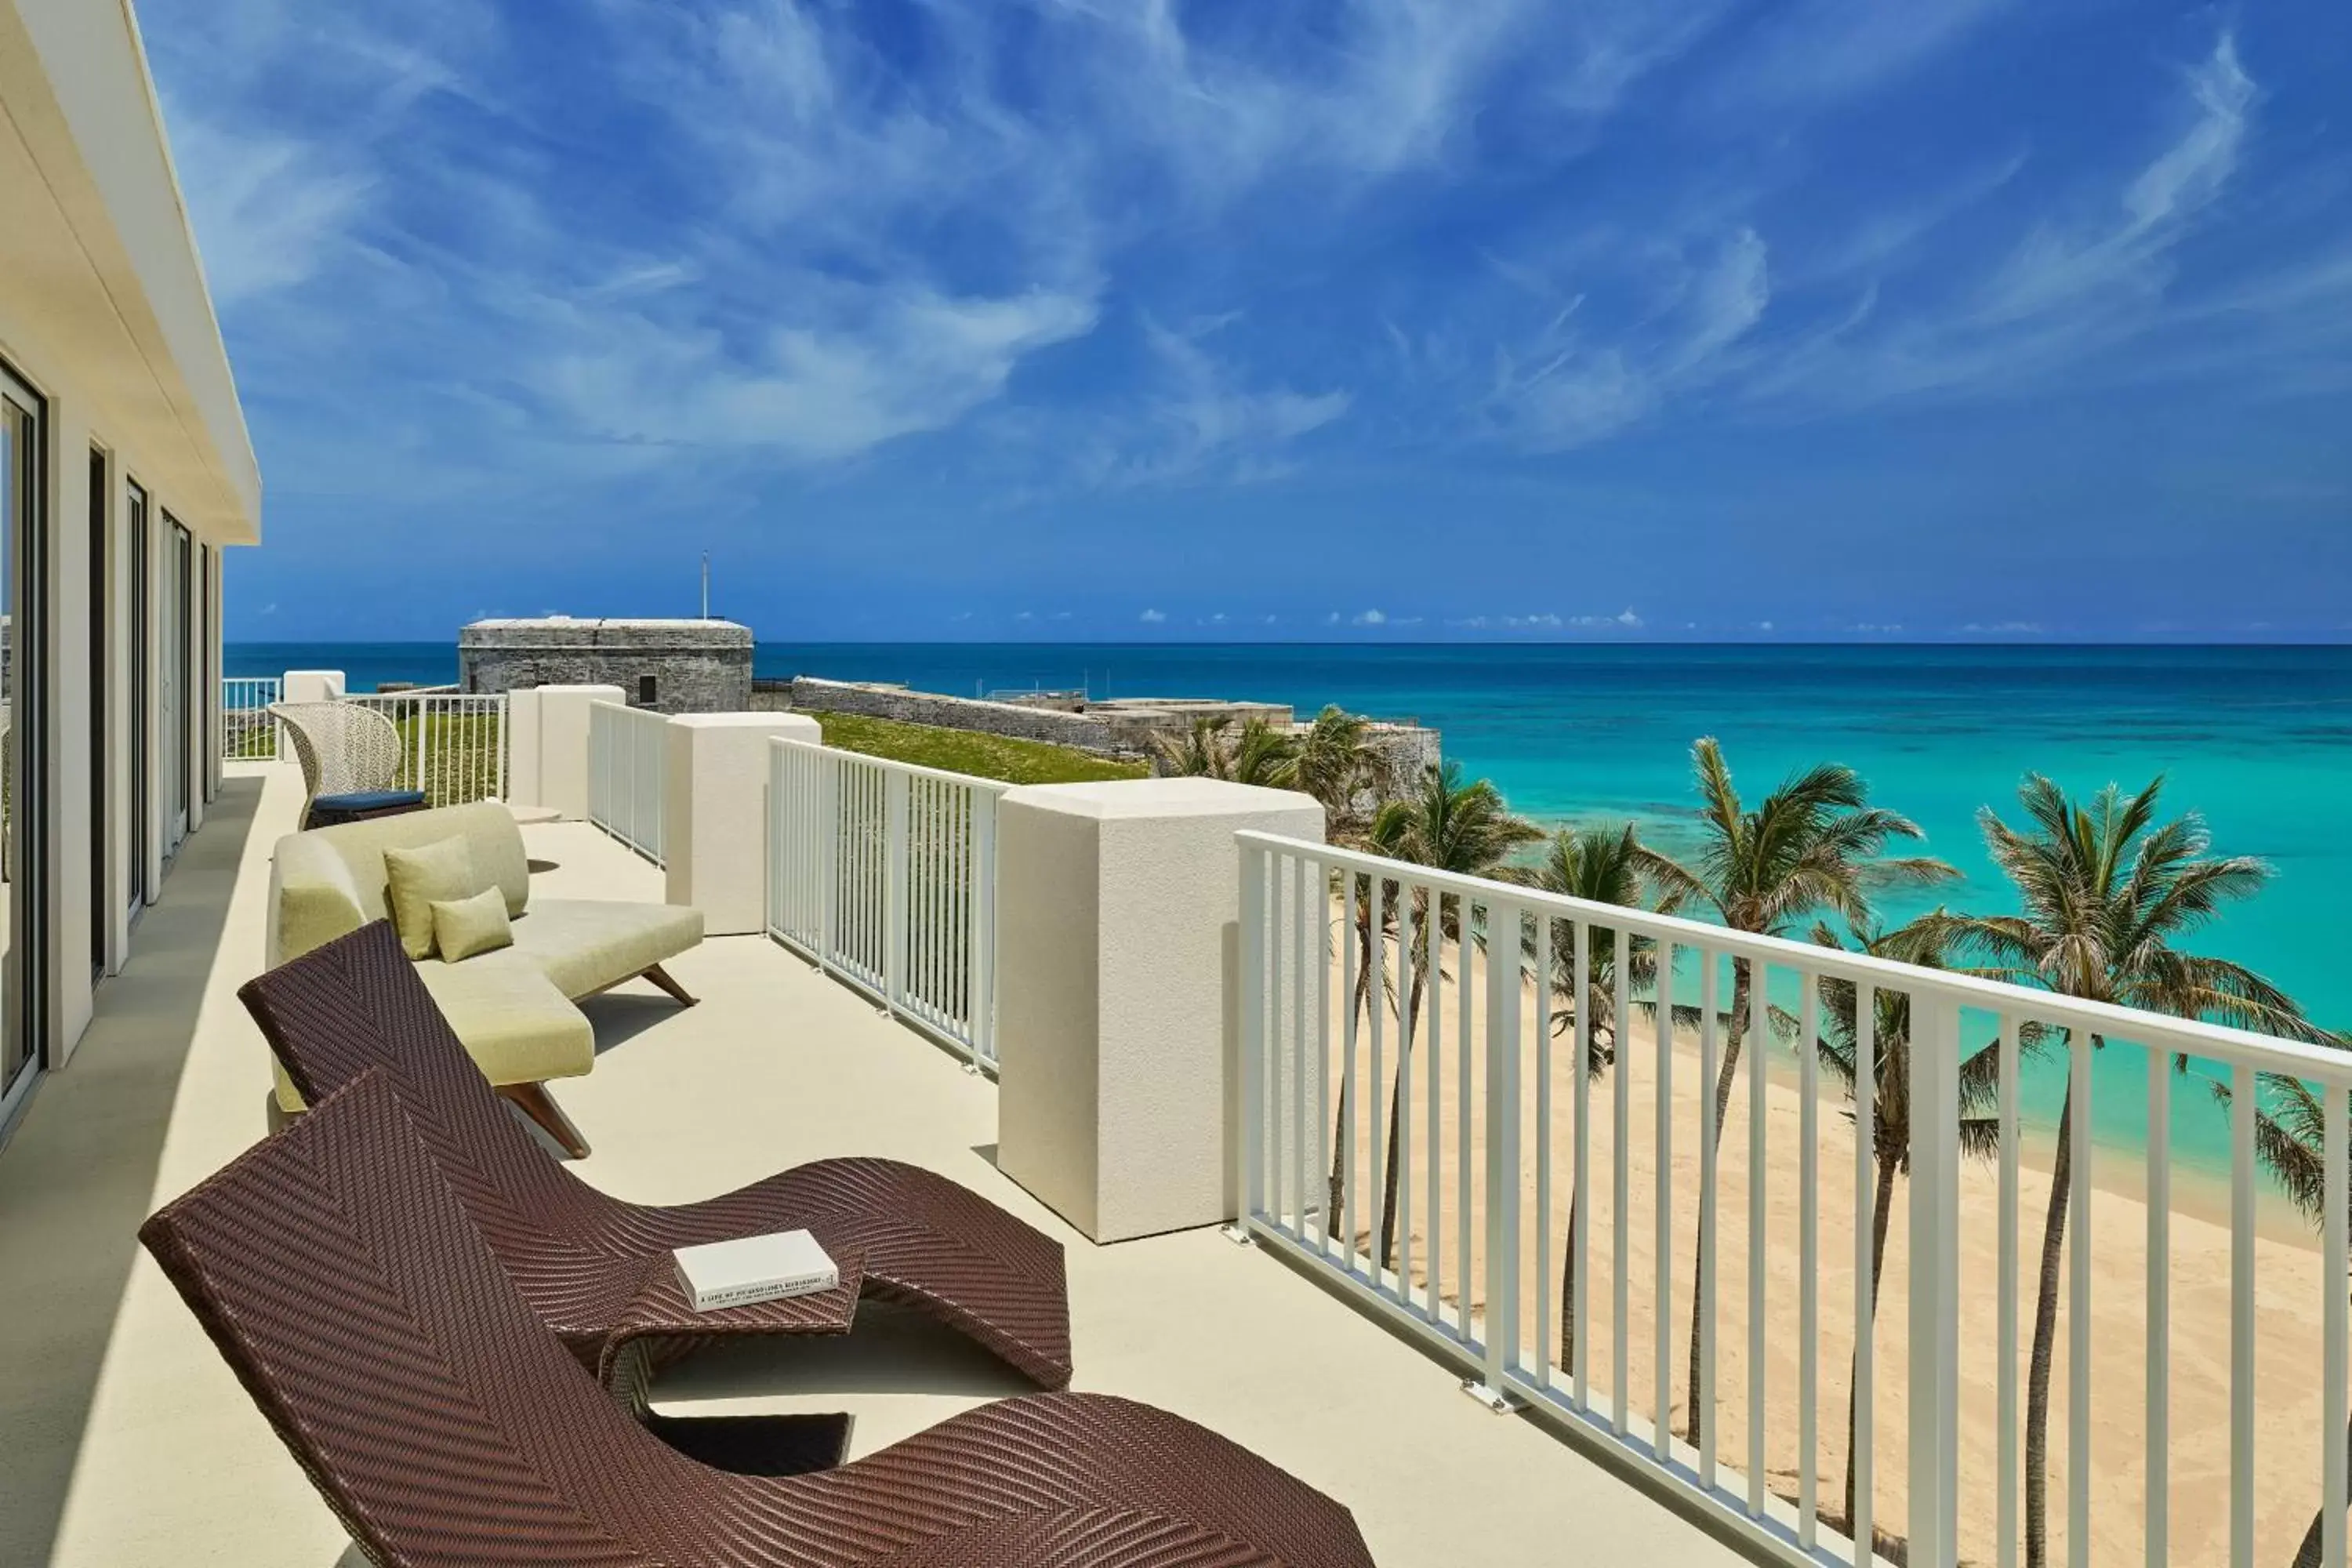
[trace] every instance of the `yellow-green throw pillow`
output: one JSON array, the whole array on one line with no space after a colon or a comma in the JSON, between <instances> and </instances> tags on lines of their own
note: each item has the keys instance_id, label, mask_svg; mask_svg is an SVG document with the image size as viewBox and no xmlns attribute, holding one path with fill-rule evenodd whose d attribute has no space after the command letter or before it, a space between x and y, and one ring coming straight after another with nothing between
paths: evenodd
<instances>
[{"instance_id":1,"label":"yellow-green throw pillow","mask_svg":"<svg viewBox=\"0 0 2352 1568\"><path fill-rule=\"evenodd\" d=\"M431 956L435 950L434 901L470 898L478 889L468 845L463 837L457 837L413 848L387 847L383 852L389 902L394 924L408 957L419 960Z\"/></svg>"},{"instance_id":2,"label":"yellow-green throw pillow","mask_svg":"<svg viewBox=\"0 0 2352 1568\"><path fill-rule=\"evenodd\" d=\"M435 901L430 905L436 942L443 961L452 963L511 946L513 940L502 890L494 887L462 900Z\"/></svg>"}]
</instances>

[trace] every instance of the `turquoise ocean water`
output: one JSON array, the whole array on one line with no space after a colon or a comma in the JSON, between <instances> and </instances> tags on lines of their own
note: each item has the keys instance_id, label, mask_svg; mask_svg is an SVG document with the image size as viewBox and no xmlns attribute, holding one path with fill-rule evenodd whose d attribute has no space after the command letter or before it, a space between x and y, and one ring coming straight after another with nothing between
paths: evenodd
<instances>
[{"instance_id":1,"label":"turquoise ocean water","mask_svg":"<svg viewBox=\"0 0 2352 1568\"><path fill-rule=\"evenodd\" d=\"M2017 782L2036 769L2083 793L2114 781L2135 789L2163 773L2169 806L2202 812L2221 851L2264 856L2278 870L2271 889L2214 926L2201 945L2263 970L2332 1028L2352 1027L2351 837L2342 824L2352 797L2352 647L1412 646L762 645L758 673L892 680L950 693L1084 686L1097 696L1192 695L1287 700L1306 711L1327 702L1441 727L1448 756L1498 783L1516 809L1545 821L1632 816L1668 848L1688 845L1694 830L1688 750L1700 734L1719 737L1744 794L1760 796L1790 770L1827 758L1858 768L1879 802L1913 817L1967 879L1938 895L1957 907L2008 909L2011 900L1984 854L1976 817L1985 805L2013 812ZM311 665L347 668L357 689L384 679L453 680L455 651L446 645L236 646L227 651L228 674L263 674ZM2111 1048L2100 1064L2095 1125L2107 1142L2137 1144L2145 1123L2145 1074L2134 1053ZM2175 1149L2199 1163L2219 1158L2225 1130L2205 1094L2190 1087L2175 1093ZM2032 1102L2051 1105L2053 1079L2033 1084Z\"/></svg>"}]
</instances>

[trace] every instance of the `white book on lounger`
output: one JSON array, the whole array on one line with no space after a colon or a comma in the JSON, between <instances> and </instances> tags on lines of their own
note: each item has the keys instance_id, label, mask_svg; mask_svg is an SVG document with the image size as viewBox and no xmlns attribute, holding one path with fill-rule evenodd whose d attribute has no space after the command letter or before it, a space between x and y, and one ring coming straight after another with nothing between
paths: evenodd
<instances>
[{"instance_id":1,"label":"white book on lounger","mask_svg":"<svg viewBox=\"0 0 2352 1568\"><path fill-rule=\"evenodd\" d=\"M833 1289L840 1282L837 1266L806 1229L800 1229L678 1248L674 1253L679 1281L695 1311L707 1311Z\"/></svg>"}]
</instances>

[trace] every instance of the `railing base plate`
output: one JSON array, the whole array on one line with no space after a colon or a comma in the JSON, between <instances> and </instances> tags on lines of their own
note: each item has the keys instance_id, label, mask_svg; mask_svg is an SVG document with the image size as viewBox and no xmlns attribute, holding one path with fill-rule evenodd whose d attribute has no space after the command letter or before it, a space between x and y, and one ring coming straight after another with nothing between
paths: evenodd
<instances>
[{"instance_id":1,"label":"railing base plate","mask_svg":"<svg viewBox=\"0 0 2352 1568\"><path fill-rule=\"evenodd\" d=\"M1235 1223L1221 1227L1221 1235L1230 1242L1242 1247L1255 1247L1255 1239L1244 1226Z\"/></svg>"},{"instance_id":2,"label":"railing base plate","mask_svg":"<svg viewBox=\"0 0 2352 1568\"><path fill-rule=\"evenodd\" d=\"M1464 1393L1494 1413L1499 1415L1515 1413L1527 1408L1527 1402L1522 1398L1495 1388L1480 1380L1470 1379L1463 1381L1461 1387Z\"/></svg>"}]
</instances>

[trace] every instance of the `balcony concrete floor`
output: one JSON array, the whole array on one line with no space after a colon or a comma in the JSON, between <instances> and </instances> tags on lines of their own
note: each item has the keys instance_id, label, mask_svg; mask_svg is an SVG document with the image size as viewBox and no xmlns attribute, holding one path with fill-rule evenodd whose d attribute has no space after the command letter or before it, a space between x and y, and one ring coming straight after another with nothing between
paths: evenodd
<instances>
[{"instance_id":1,"label":"balcony concrete floor","mask_svg":"<svg viewBox=\"0 0 2352 1568\"><path fill-rule=\"evenodd\" d=\"M648 1201L689 1200L819 1155L886 1153L946 1173L1054 1234L1067 1245L1079 1386L1154 1402L1222 1431L1351 1506L1384 1568L1588 1562L1669 1568L1743 1561L1727 1546L1524 1418L1492 1415L1461 1394L1450 1372L1270 1256L1202 1231L1096 1248L995 1171L992 1086L761 937L716 939L671 966L704 1005L685 1012L640 984L591 1001L603 1056L594 1073L557 1091L597 1151L581 1171L601 1185ZM284 768L236 773L138 931L136 956L100 990L97 1018L68 1066L50 1075L0 1163L0 1563L68 1568L215 1564L248 1568L355 1568L362 1561L134 1239L142 1216L266 1133L266 1049L233 993L261 963L268 852L299 807L299 779ZM989 1364L919 1330L877 1323L841 1344L751 1350L681 1367L659 1391L667 1408L852 1410L860 1453L1015 1387ZM583 824L526 828L548 894L659 899L661 874Z\"/></svg>"}]
</instances>

